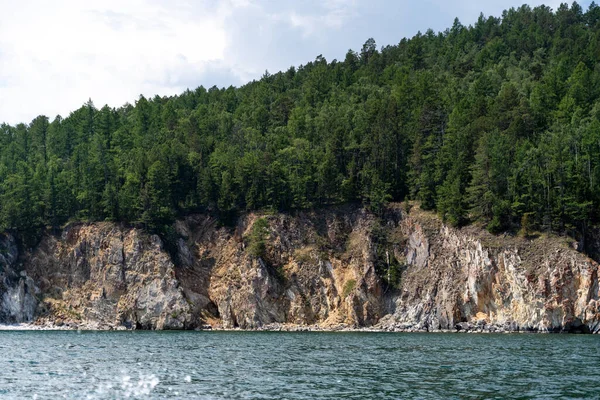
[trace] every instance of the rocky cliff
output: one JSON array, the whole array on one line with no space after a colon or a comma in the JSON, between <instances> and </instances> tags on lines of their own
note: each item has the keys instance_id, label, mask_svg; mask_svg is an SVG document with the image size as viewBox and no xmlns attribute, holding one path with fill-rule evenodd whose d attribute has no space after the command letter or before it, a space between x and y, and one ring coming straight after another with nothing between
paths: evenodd
<instances>
[{"instance_id":1,"label":"rocky cliff","mask_svg":"<svg viewBox=\"0 0 600 400\"><path fill-rule=\"evenodd\" d=\"M380 326L390 329L427 330L448 329L485 331L535 331L600 332L600 311L598 275L598 263L575 250L579 245L566 237L546 236L524 238L492 235L480 229L471 227L460 230L443 225L436 217L414 208L400 224L407 239L405 245L400 247L398 257L406 257L407 268L402 277L401 292L395 300L396 310L379 322Z\"/></svg>"},{"instance_id":2,"label":"rocky cliff","mask_svg":"<svg viewBox=\"0 0 600 400\"><path fill-rule=\"evenodd\" d=\"M205 327L247 329L305 327L328 329L367 327L386 330L436 330L445 329L503 331L523 330L600 332L598 264L576 250L567 238L546 236L530 239L491 235L472 226L461 230L445 226L433 215L413 207L408 213L398 205L391 205L381 219L354 205L309 212L266 215L249 214L240 218L235 227L223 227L214 217L197 215L176 222L168 253L162 240L137 228L110 223L70 225L58 234L46 234L36 248L19 254L14 240L9 234L0 237L0 322L31 322L42 325L106 329L189 329ZM266 229L260 235L253 232L259 223Z\"/></svg>"},{"instance_id":3,"label":"rocky cliff","mask_svg":"<svg viewBox=\"0 0 600 400\"><path fill-rule=\"evenodd\" d=\"M18 248L16 243L14 237L8 234L0 234L0 322L17 323L28 322L34 319L38 303L39 290L35 285L34 281L22 270L18 272Z\"/></svg>"}]
</instances>

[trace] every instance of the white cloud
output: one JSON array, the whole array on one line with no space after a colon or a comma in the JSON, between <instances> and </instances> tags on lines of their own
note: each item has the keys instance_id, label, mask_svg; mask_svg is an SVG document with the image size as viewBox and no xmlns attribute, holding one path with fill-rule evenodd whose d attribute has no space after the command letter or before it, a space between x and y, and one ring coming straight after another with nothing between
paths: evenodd
<instances>
[{"instance_id":1,"label":"white cloud","mask_svg":"<svg viewBox=\"0 0 600 400\"><path fill-rule=\"evenodd\" d=\"M315 34L322 28L339 29L343 27L345 23L357 14L357 0L327 0L321 2L322 12L316 13L298 13L294 11L283 16L288 19L292 26L302 28L305 36L309 36Z\"/></svg>"},{"instance_id":2,"label":"white cloud","mask_svg":"<svg viewBox=\"0 0 600 400\"><path fill-rule=\"evenodd\" d=\"M291 59L276 54L283 44L282 30L295 29L294 33L286 37L293 47L295 40L312 40L326 29L340 29L354 12L356 0L345 1L337 0L313 1L299 5L294 1L275 2L250 0L170 0L111 0L88 2L76 0L30 0L18 1L0 0L0 120L12 123L29 121L40 113L53 117L58 114L66 115L90 98L99 106L106 104L116 106L135 101L140 93L148 96L177 94L188 87L236 84L259 77L265 69L275 70L306 61L304 52Z\"/></svg>"},{"instance_id":3,"label":"white cloud","mask_svg":"<svg viewBox=\"0 0 600 400\"><path fill-rule=\"evenodd\" d=\"M2 2L3 15L0 24L0 119L11 122L28 121L38 113L50 115L65 114L77 108L90 97L99 105L108 104L115 106L135 100L140 93L150 96L157 94L173 94L186 88L179 83L186 81L190 73L201 75L210 64L223 59L226 45L223 23L225 16L207 7L195 7L192 13L184 7L175 10L159 3L139 0L94 2L64 1L48 2L42 0L23 2Z\"/></svg>"},{"instance_id":4,"label":"white cloud","mask_svg":"<svg viewBox=\"0 0 600 400\"><path fill-rule=\"evenodd\" d=\"M487 15L500 15L502 9L525 3L520 1L430 0L415 2L404 0L98 0L91 2L76 0L0 0L0 122L28 122L41 113L53 118L57 114L65 115L81 106L90 97L99 107L105 104L116 107L136 100L141 93L147 96L177 94L189 87L238 84L260 77L265 70L273 72L309 61L321 53L328 59L342 58L349 48L359 49L367 38L374 37L379 45L398 43L401 38L427 29L442 30L450 26L456 15L466 25L475 22L481 10ZM551 0L549 5L556 9L561 0ZM532 1L533 7L542 1Z\"/></svg>"}]
</instances>

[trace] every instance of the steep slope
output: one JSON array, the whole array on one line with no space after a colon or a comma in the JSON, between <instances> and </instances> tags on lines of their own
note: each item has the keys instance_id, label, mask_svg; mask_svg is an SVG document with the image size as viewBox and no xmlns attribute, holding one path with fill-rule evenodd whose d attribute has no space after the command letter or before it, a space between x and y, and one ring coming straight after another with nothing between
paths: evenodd
<instances>
[{"instance_id":1,"label":"steep slope","mask_svg":"<svg viewBox=\"0 0 600 400\"><path fill-rule=\"evenodd\" d=\"M220 317L217 324L227 328L256 328L270 323L315 324L330 327L342 324L353 326L369 326L377 322L385 313L382 283L376 273L372 257L373 247L370 231L375 218L363 210L351 207L343 207L314 213L282 214L267 216L269 229L264 257L251 257L246 249L249 233L258 216L254 214L241 218L236 229L216 228L216 221L206 217L194 217L178 223L177 228L182 237L179 243L179 264L178 275L185 293L198 307L199 314L205 310L212 311L208 318Z\"/></svg>"},{"instance_id":2,"label":"steep slope","mask_svg":"<svg viewBox=\"0 0 600 400\"><path fill-rule=\"evenodd\" d=\"M209 325L214 328L271 329L369 327L386 330L416 330L545 331L600 332L598 264L574 249L574 244L564 237L543 236L533 239L492 235L475 227L457 229L446 226L434 215L413 206L408 215L400 205L391 205L380 219L361 208L351 205L315 211L268 215L248 214L240 217L235 227L223 227L213 217L196 214L174 224L177 235L172 258L159 237L135 228L109 223L71 225L57 235L47 234L36 248L19 256L11 235L2 236L2 274L0 322L33 321L38 324L102 329L117 328L142 329L192 329ZM253 254L253 228L259 220L266 227L261 255Z\"/></svg>"},{"instance_id":3,"label":"steep slope","mask_svg":"<svg viewBox=\"0 0 600 400\"><path fill-rule=\"evenodd\" d=\"M396 310L380 324L391 329L425 329L508 330L595 332L600 331L600 313L598 275L598 264L575 250L576 244L563 237L544 237L528 239L505 236L498 237L473 227L460 230L447 227L434 217L415 208L400 224L408 239L400 256L406 256L407 269L402 278L402 293L396 301Z\"/></svg>"},{"instance_id":4,"label":"steep slope","mask_svg":"<svg viewBox=\"0 0 600 400\"><path fill-rule=\"evenodd\" d=\"M0 322L19 323L31 321L34 317L38 303L37 295L39 291L34 282L23 270L19 271L17 263L19 254L17 245L13 237L8 234L0 234Z\"/></svg>"},{"instance_id":5,"label":"steep slope","mask_svg":"<svg viewBox=\"0 0 600 400\"><path fill-rule=\"evenodd\" d=\"M34 279L42 293L38 314L42 316L41 322L45 322L102 329L116 327L152 329L183 329L193 326L190 316L190 307L175 277L174 266L159 237L146 234L139 230L109 223L90 224L78 224L66 228L60 236L46 235L37 248L24 256L23 263L28 275Z\"/></svg>"}]
</instances>

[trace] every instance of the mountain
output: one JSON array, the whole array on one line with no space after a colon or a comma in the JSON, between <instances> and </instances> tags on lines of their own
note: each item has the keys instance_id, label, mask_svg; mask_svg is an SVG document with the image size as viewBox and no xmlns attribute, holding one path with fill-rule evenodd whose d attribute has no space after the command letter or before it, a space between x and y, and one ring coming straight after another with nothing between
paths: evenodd
<instances>
[{"instance_id":1,"label":"mountain","mask_svg":"<svg viewBox=\"0 0 600 400\"><path fill-rule=\"evenodd\" d=\"M465 27L457 19L451 28L439 33L430 31L379 49L370 38L358 53L350 50L343 61L328 61L320 56L304 65L271 75L238 88L200 88L171 97L140 98L133 106L95 108L91 100L65 118L36 117L31 123L0 127L0 227L12 231L25 246L35 244L45 226L58 228L69 221L138 223L166 238L174 232L169 228L176 219L198 212L216 214L225 223L233 222L240 213L259 210L286 211L358 202L379 214L387 201L418 200L424 209L435 210L449 225L462 226L475 222L484 224L490 232L558 232L581 238L599 219L600 183L600 8L594 2L586 12L577 3L561 5L554 13L547 7L509 9L500 17L480 17L474 25Z\"/></svg>"},{"instance_id":2,"label":"mountain","mask_svg":"<svg viewBox=\"0 0 600 400\"><path fill-rule=\"evenodd\" d=\"M172 97L139 98L135 105L97 109L91 100L65 118L38 116L30 124L0 125L0 255L0 321L113 328L182 329L202 326L256 328L280 324L367 327L395 330L452 329L598 331L598 280L600 199L600 8L594 2L586 12L577 3L561 5L555 12L546 6L509 9L499 17L481 17L470 27L457 21L443 33L430 31L379 49L372 38L357 52L350 50L343 61L327 61L321 56L304 65L264 76L239 88L197 88Z\"/></svg>"}]
</instances>

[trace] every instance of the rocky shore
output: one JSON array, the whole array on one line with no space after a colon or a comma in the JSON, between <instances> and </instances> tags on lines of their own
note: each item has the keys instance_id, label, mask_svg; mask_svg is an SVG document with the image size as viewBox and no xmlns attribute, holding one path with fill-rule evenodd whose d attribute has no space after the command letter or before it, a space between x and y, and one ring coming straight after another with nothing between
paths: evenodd
<instances>
[{"instance_id":1,"label":"rocky shore","mask_svg":"<svg viewBox=\"0 0 600 400\"><path fill-rule=\"evenodd\" d=\"M255 329L227 328L208 325L196 327L194 331L237 332L327 332L331 333L340 332L400 333L456 333L507 334L530 333L539 334L574 333L587 334L591 333L586 325L581 324L576 329L568 330L542 331L529 329L523 331L517 324L494 325L484 324L458 323L454 329L430 329L419 327L402 325L388 326L355 327L344 325L329 326L325 327L318 325L300 325L275 323L261 326ZM122 326L110 326L94 324L59 323L45 322L36 322L34 323L25 323L5 325L0 325L0 331L129 331L133 330Z\"/></svg>"},{"instance_id":2,"label":"rocky shore","mask_svg":"<svg viewBox=\"0 0 600 400\"><path fill-rule=\"evenodd\" d=\"M138 228L114 223L72 224L57 233L46 233L36 247L22 251L10 234L0 235L0 323L42 329L120 330L125 329L203 329L301 331L470 332L549 332L600 333L598 263L578 250L584 247L568 238L541 234L534 238L492 235L474 226L456 230L444 224L434 215L419 209L393 204L378 218L360 207L352 205L296 214L244 215L231 227L222 226L216 219L205 215L191 216L174 224L175 237L169 243ZM266 230L258 239L253 230L258 221ZM588 242L586 248L600 248L594 242Z\"/></svg>"}]
</instances>

